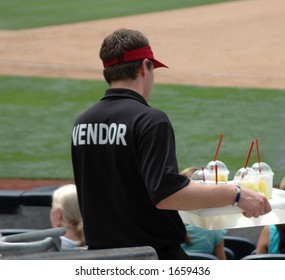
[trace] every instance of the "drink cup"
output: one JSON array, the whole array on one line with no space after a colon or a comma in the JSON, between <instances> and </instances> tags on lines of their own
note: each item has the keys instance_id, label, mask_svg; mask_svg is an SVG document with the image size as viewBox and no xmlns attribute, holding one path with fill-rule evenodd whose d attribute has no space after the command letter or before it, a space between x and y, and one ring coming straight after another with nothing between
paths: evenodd
<instances>
[{"instance_id":1,"label":"drink cup","mask_svg":"<svg viewBox=\"0 0 285 280\"><path fill-rule=\"evenodd\" d=\"M217 160L215 161L211 161L207 164L206 169L207 170L212 173L213 177L214 177L214 181L216 181L216 167L215 167L216 165L218 169L217 171L218 177L217 179L218 183L227 183L228 181L228 179L229 171L227 167L222 161Z\"/></svg>"},{"instance_id":2,"label":"drink cup","mask_svg":"<svg viewBox=\"0 0 285 280\"><path fill-rule=\"evenodd\" d=\"M193 173L190 179L191 179L191 181L198 183L212 184L215 183L214 178L212 174L212 173L205 169L200 169L202 170L198 170Z\"/></svg>"},{"instance_id":3,"label":"drink cup","mask_svg":"<svg viewBox=\"0 0 285 280\"><path fill-rule=\"evenodd\" d=\"M268 199L271 199L272 197L273 185L273 178L274 174L270 166L263 162L259 162L261 163L256 163L252 165L252 169L254 169L257 173L260 179L259 182L259 192L263 193Z\"/></svg>"},{"instance_id":4,"label":"drink cup","mask_svg":"<svg viewBox=\"0 0 285 280\"><path fill-rule=\"evenodd\" d=\"M245 167L241 168L235 173L235 174L233 182L241 187L250 189L256 192L259 192L259 182L260 178L256 171L253 169L249 167L243 168Z\"/></svg>"}]
</instances>

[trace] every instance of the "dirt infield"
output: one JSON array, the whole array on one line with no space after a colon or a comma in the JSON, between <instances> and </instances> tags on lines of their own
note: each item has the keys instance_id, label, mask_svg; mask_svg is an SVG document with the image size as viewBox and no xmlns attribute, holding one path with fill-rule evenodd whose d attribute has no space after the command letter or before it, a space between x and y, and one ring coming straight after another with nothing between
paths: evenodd
<instances>
[{"instance_id":1,"label":"dirt infield","mask_svg":"<svg viewBox=\"0 0 285 280\"><path fill-rule=\"evenodd\" d=\"M156 71L156 81L161 82L203 85L275 88L285 88L285 9L284 0L246 0L235 2L142 15L74 24L32 29L20 31L0 31L0 74L17 75L27 75L95 79L102 79L102 64L98 57L99 48L103 38L115 29L121 27L138 29L144 32L149 38L157 57L170 66L170 70L162 69Z\"/></svg>"},{"instance_id":2,"label":"dirt infield","mask_svg":"<svg viewBox=\"0 0 285 280\"><path fill-rule=\"evenodd\" d=\"M285 9L284 0L246 0L240 1L186 9L104 20L18 31L0 31L0 75L42 76L87 79L102 79L102 64L98 57L99 48L103 38L117 28L123 27L141 30L149 39L157 58L168 65L169 69L160 69L156 71L155 78L157 83L190 84L197 85L272 88L285 89ZM0 189L8 185L12 188L26 188L34 184L24 181L26 187L20 187L20 181L16 180L14 185L11 180L7 182L0 181ZM53 184L52 181L37 181L35 185L44 184Z\"/></svg>"}]
</instances>

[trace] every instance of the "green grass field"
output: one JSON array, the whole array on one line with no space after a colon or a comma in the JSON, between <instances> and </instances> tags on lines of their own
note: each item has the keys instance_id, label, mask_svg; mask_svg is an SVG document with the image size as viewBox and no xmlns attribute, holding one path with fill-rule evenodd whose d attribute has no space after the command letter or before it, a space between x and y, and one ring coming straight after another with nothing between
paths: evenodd
<instances>
[{"instance_id":1,"label":"green grass field","mask_svg":"<svg viewBox=\"0 0 285 280\"><path fill-rule=\"evenodd\" d=\"M221 133L225 133L218 158L226 163L231 172L230 179L236 170L244 165L250 145L252 140L258 137L261 154L261 160L269 164L275 173L275 185L279 182L284 173L285 160L284 155L284 123L285 92L281 90L218 88L168 85L156 85L153 90L152 97L150 101L151 106L158 108L167 112L175 128L178 160L180 169L193 165L199 167L206 164L213 159ZM0 177L37 178L72 178L70 151L71 131L74 119L80 112L99 100L107 86L106 82L79 80L13 77L0 77L0 110L1 120L0 133L1 137L0 148ZM254 148L249 165L257 161L256 152Z\"/></svg>"},{"instance_id":2,"label":"green grass field","mask_svg":"<svg viewBox=\"0 0 285 280\"><path fill-rule=\"evenodd\" d=\"M177 1L169 0L160 1L146 0L137 1L125 0L107 0L101 1L97 0L85 0L81 1L75 0L18 0L0 0L0 29L22 29L46 26L86 21L125 16L130 15L148 13L152 12L198 6L223 2L238 1L236 0L181 0Z\"/></svg>"}]
</instances>

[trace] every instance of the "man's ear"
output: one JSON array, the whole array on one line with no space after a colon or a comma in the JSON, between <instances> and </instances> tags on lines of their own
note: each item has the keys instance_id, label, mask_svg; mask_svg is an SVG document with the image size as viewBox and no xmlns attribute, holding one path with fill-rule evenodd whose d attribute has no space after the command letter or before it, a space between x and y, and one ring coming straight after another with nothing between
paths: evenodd
<instances>
[{"instance_id":1,"label":"man's ear","mask_svg":"<svg viewBox=\"0 0 285 280\"><path fill-rule=\"evenodd\" d=\"M142 73L143 77L148 69L148 65L149 59L145 58L142 62L141 67L141 75Z\"/></svg>"}]
</instances>

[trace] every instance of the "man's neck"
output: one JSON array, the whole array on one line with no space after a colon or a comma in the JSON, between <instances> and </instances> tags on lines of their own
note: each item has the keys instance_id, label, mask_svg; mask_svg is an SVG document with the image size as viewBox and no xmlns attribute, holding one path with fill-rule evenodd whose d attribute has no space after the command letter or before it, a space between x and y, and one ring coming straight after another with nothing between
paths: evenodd
<instances>
[{"instance_id":1,"label":"man's neck","mask_svg":"<svg viewBox=\"0 0 285 280\"><path fill-rule=\"evenodd\" d=\"M124 88L132 90L142 95L142 90L140 86L140 83L136 80L122 80L120 81L116 81L112 82L111 86L109 87L114 88Z\"/></svg>"}]
</instances>

